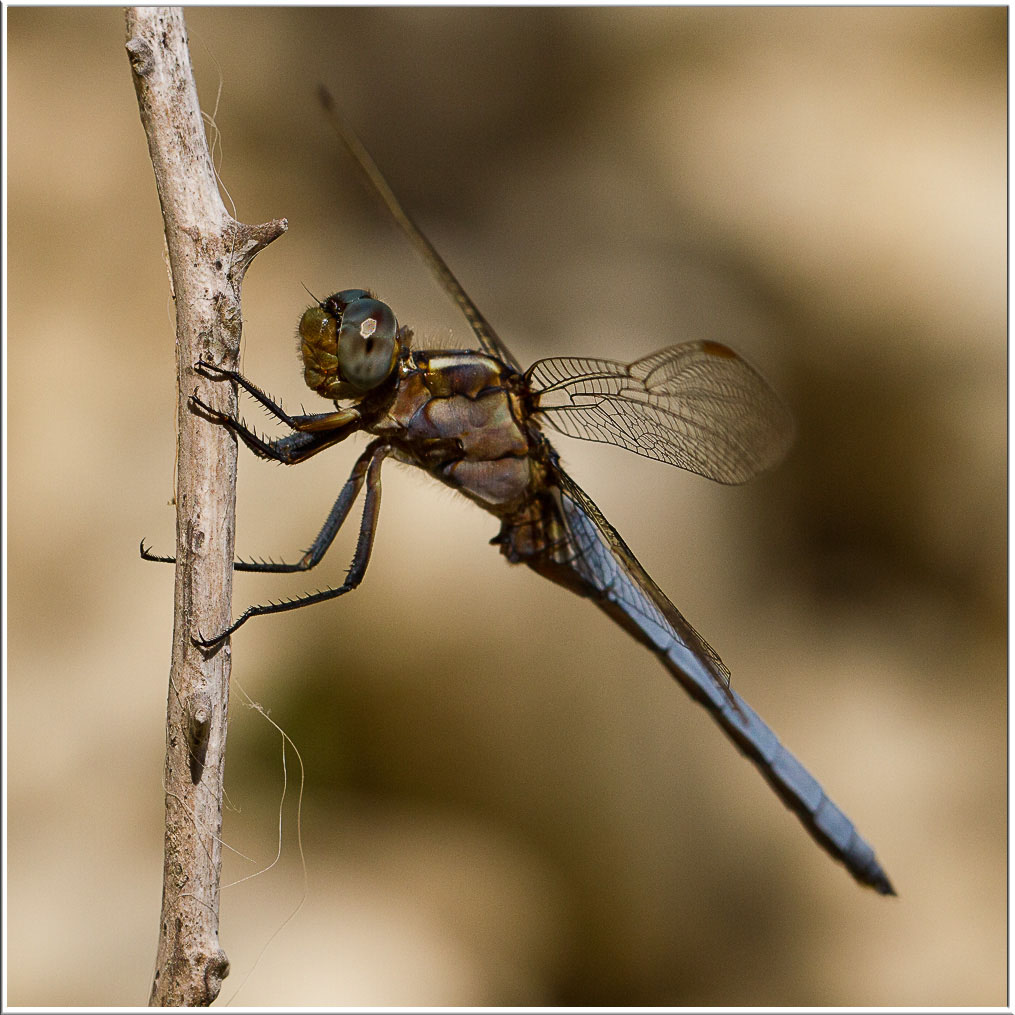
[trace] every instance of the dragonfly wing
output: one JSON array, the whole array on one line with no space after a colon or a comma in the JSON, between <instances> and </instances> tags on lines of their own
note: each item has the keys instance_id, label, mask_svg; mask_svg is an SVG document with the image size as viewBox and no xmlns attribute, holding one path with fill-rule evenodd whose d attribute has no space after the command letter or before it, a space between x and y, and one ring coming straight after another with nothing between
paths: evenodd
<instances>
[{"instance_id":1,"label":"dragonfly wing","mask_svg":"<svg viewBox=\"0 0 1015 1015\"><path fill-rule=\"evenodd\" d=\"M728 684L728 671L712 648L698 634L650 578L619 535L587 495L557 466L556 496L566 534L542 558L527 561L535 570L591 599L638 640L650 648L687 692L706 708L725 733L756 766L785 804L794 811L810 834L832 857L842 862L860 883L874 887L880 894L895 894L871 847L859 834L850 819L832 802L815 779L781 743L772 730Z\"/></svg>"},{"instance_id":2,"label":"dragonfly wing","mask_svg":"<svg viewBox=\"0 0 1015 1015\"><path fill-rule=\"evenodd\" d=\"M436 276L441 285L456 303L469 322L483 351L522 373L522 369L513 355L473 302L433 245L404 209L374 160L355 132L339 114L330 92L321 85L319 97L335 133L356 162L371 188L382 201L397 224L417 249Z\"/></svg>"},{"instance_id":3,"label":"dragonfly wing","mask_svg":"<svg viewBox=\"0 0 1015 1015\"><path fill-rule=\"evenodd\" d=\"M793 441L794 428L791 415L767 382L734 351L715 342L692 342L672 346L630 364L600 359L566 357L539 360L526 372L532 391L534 412L556 430L570 436L618 445L638 454L683 468L725 484L738 484L779 463Z\"/></svg>"}]
</instances>

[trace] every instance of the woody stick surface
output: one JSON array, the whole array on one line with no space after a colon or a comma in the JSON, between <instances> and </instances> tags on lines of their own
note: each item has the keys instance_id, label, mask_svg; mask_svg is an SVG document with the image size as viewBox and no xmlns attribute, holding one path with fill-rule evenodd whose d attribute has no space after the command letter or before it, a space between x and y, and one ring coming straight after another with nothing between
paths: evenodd
<instances>
[{"instance_id":1,"label":"woody stick surface","mask_svg":"<svg viewBox=\"0 0 1015 1015\"><path fill-rule=\"evenodd\" d=\"M162 208L176 314L178 452L176 566L173 645L168 694L165 775L166 814L163 894L156 970L149 1000L150 1005L209 1005L216 997L230 966L218 940L222 805L230 657L228 642L209 653L194 646L191 635L224 630L231 618L236 460L235 441L222 427L210 425L190 410L187 399L195 390L209 405L234 414L236 393L230 386L211 383L192 370L201 357L228 368L236 365L241 335L240 285L253 255L287 229L284 219L254 226L236 222L226 211L218 191L193 78L182 11L177 8L127 8L126 45Z\"/></svg>"}]
</instances>

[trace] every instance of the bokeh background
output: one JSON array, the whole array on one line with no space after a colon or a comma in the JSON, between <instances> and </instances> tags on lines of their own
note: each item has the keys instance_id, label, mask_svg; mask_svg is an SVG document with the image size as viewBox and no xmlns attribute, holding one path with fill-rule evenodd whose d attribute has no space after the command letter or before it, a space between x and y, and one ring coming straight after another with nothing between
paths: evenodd
<instances>
[{"instance_id":1,"label":"bokeh background","mask_svg":"<svg viewBox=\"0 0 1015 1015\"><path fill-rule=\"evenodd\" d=\"M900 897L863 892L815 846L754 771L649 655L589 604L504 561L490 545L497 522L423 476L388 468L376 554L362 588L341 602L250 624L234 642L225 883L257 873L276 857L283 784L281 859L267 872L224 889L220 937L233 965L219 1004L1003 1005L1006 1000L1006 11L1002 9L191 9L186 13L200 94L221 138L216 161L241 220L287 216L291 232L258 257L244 285L244 370L288 404L313 406L296 361L295 325L312 292L371 286L431 345L468 345L468 329L337 149L313 100L318 82L330 84L397 190L522 362L565 353L631 359L690 337L728 342L759 366L794 408L800 438L783 467L744 488L727 489L611 448L558 439L563 458L660 584L728 662L736 685L874 843ZM8 1002L27 1005L143 1004L153 970L161 887L163 724L171 637L172 571L138 560L138 540L173 547L174 342L157 196L125 53L120 9L8 9L8 852ZM357 451L349 446L287 471L241 456L237 543L241 553L293 557L317 531ZM240 575L234 609L306 587L306 581ZM295 827L299 764L247 695L288 732L303 756L303 874ZM340 581L353 547L347 532L322 566L321 581Z\"/></svg>"}]
</instances>

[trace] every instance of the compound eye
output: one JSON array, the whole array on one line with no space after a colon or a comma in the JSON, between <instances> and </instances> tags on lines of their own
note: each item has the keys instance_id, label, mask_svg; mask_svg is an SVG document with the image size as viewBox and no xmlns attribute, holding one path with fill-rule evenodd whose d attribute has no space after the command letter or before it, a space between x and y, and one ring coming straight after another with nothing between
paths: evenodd
<instances>
[{"instance_id":1,"label":"compound eye","mask_svg":"<svg viewBox=\"0 0 1015 1015\"><path fill-rule=\"evenodd\" d=\"M329 312L334 314L340 316L350 304L363 298L369 298L371 295L368 291L360 289L350 289L341 291L330 296L322 306Z\"/></svg>"},{"instance_id":2,"label":"compound eye","mask_svg":"<svg viewBox=\"0 0 1015 1015\"><path fill-rule=\"evenodd\" d=\"M360 391L371 390L387 379L394 367L398 354L397 324L394 314L386 304L372 298L366 297L351 301L342 315L338 336L338 359L341 376Z\"/></svg>"}]
</instances>

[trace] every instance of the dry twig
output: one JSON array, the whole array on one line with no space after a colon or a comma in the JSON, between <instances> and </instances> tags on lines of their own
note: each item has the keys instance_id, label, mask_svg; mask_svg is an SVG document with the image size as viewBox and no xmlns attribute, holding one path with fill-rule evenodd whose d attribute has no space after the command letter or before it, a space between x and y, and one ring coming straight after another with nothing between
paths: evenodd
<instances>
[{"instance_id":1,"label":"dry twig","mask_svg":"<svg viewBox=\"0 0 1015 1015\"><path fill-rule=\"evenodd\" d=\"M192 633L222 631L230 621L234 527L236 447L230 434L193 414L186 403L192 391L223 411L235 413L235 393L228 385L214 384L194 373L193 364L202 357L229 368L236 365L241 334L240 285L253 255L287 229L284 219L255 226L235 222L226 211L218 192L193 78L182 11L178 8L127 8L126 16L127 48L162 207L177 320L176 345L179 388L176 572L173 647L168 700L165 775L166 810L164 879L157 967L149 1001L151 1005L208 1005L216 998L229 963L218 942L222 799L230 658L228 644L206 654L191 642Z\"/></svg>"}]
</instances>

